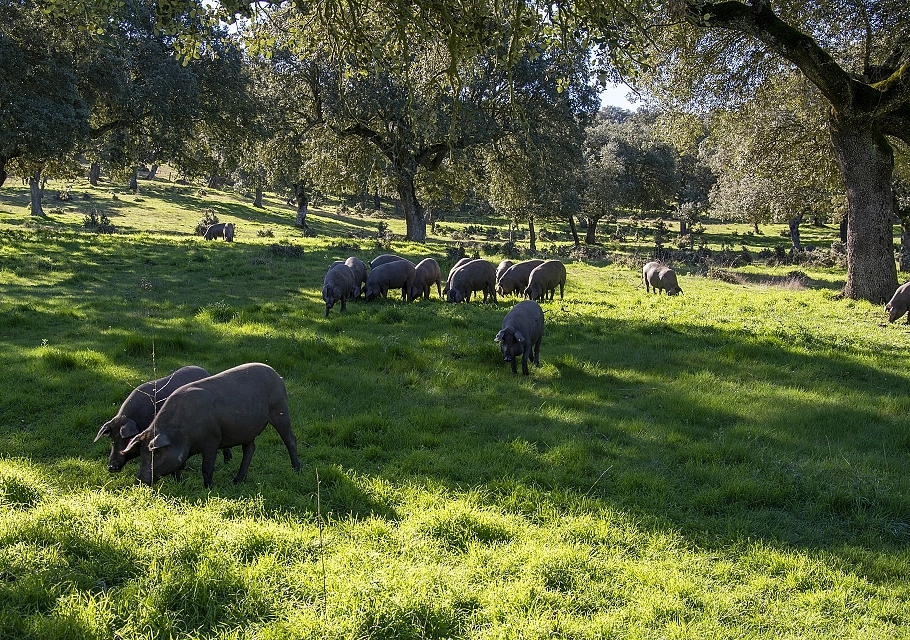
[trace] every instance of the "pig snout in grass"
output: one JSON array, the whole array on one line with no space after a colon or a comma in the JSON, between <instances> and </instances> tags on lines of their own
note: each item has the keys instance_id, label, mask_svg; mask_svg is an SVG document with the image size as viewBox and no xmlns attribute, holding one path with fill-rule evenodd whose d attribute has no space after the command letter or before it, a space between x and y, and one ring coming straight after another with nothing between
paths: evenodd
<instances>
[{"instance_id":1,"label":"pig snout in grass","mask_svg":"<svg viewBox=\"0 0 910 640\"><path fill-rule=\"evenodd\" d=\"M541 265L544 261L540 259L532 259L514 264L504 272L497 277L497 292L500 296L504 296L514 293L522 294L528 285L530 274L535 268Z\"/></svg>"},{"instance_id":2,"label":"pig snout in grass","mask_svg":"<svg viewBox=\"0 0 910 640\"><path fill-rule=\"evenodd\" d=\"M141 384L132 391L121 405L115 416L101 426L94 440L96 442L106 435L111 439L111 448L108 461L109 472L119 472L127 461L138 456L138 451L124 453L123 449L131 439L149 427L157 411L171 394L185 384L208 377L209 373L203 368L196 366L185 366L164 377ZM230 449L225 451L225 458L230 459Z\"/></svg>"},{"instance_id":3,"label":"pig snout in grass","mask_svg":"<svg viewBox=\"0 0 910 640\"><path fill-rule=\"evenodd\" d=\"M402 300L409 300L411 291L416 277L416 266L408 260L400 259L391 261L372 268L367 278L365 294L365 300L369 302L379 297L386 297L389 289L400 289L402 293Z\"/></svg>"},{"instance_id":4,"label":"pig snout in grass","mask_svg":"<svg viewBox=\"0 0 910 640\"><path fill-rule=\"evenodd\" d=\"M345 262L337 261L331 265L324 278L322 296L325 303L325 317L328 317L330 309L339 301L341 302L341 311L346 311L346 300L353 297L354 293L354 274L349 266Z\"/></svg>"},{"instance_id":5,"label":"pig snout in grass","mask_svg":"<svg viewBox=\"0 0 910 640\"><path fill-rule=\"evenodd\" d=\"M683 292L678 283L677 276L673 269L656 261L652 261L644 265L642 272L642 278L646 288L646 292L654 291L659 294L662 289L666 291L668 296L676 295Z\"/></svg>"},{"instance_id":6,"label":"pig snout in grass","mask_svg":"<svg viewBox=\"0 0 910 640\"><path fill-rule=\"evenodd\" d=\"M441 272L438 263L432 258L426 258L416 265L415 274L415 278L411 290L411 299L414 300L421 296L425 299L429 299L432 283L436 285L438 297L442 297L441 288Z\"/></svg>"},{"instance_id":7,"label":"pig snout in grass","mask_svg":"<svg viewBox=\"0 0 910 640\"><path fill-rule=\"evenodd\" d=\"M271 423L286 446L294 469L299 472L300 464L297 453L297 441L291 427L286 388L283 380L274 369L262 363L247 363L181 387L168 398L149 427L130 441L125 450L138 449L141 459L137 480L150 485L163 476L179 473L191 456L202 453L202 473L205 488L212 486L217 450L226 447L241 446L243 451L241 466L234 480L235 484L245 479L255 448L254 439Z\"/></svg>"},{"instance_id":8,"label":"pig snout in grass","mask_svg":"<svg viewBox=\"0 0 910 640\"><path fill-rule=\"evenodd\" d=\"M529 359L539 368L539 353L544 331L544 315L540 305L535 301L527 300L517 304L506 315L503 320L501 329L493 340L499 344L505 361L510 362L513 374L517 373L517 358L520 354L522 360L522 375L528 375L528 364Z\"/></svg>"},{"instance_id":9,"label":"pig snout in grass","mask_svg":"<svg viewBox=\"0 0 910 640\"><path fill-rule=\"evenodd\" d=\"M885 310L889 315L888 322L893 323L910 310L910 281L898 287L891 299L885 306ZM907 324L910 324L910 313L907 314Z\"/></svg>"},{"instance_id":10,"label":"pig snout in grass","mask_svg":"<svg viewBox=\"0 0 910 640\"><path fill-rule=\"evenodd\" d=\"M490 297L495 304L496 300L496 287L495 272L496 268L491 262L481 259L476 259L468 262L459 267L452 276L447 295L447 301L452 303L469 302L473 292L482 290L484 302Z\"/></svg>"},{"instance_id":11,"label":"pig snout in grass","mask_svg":"<svg viewBox=\"0 0 910 640\"><path fill-rule=\"evenodd\" d=\"M546 260L531 271L528 280L528 284L524 291L524 297L533 301L546 300L548 295L550 300L554 299L556 287L559 288L560 296L562 300L566 281L566 268L560 260Z\"/></svg>"}]
</instances>

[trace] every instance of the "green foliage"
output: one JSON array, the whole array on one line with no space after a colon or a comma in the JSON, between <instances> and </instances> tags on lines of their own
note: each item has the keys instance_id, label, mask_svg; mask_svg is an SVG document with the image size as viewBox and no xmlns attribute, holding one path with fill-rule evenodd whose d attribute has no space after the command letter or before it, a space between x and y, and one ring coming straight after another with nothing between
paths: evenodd
<instances>
[{"instance_id":1,"label":"green foliage","mask_svg":"<svg viewBox=\"0 0 910 640\"><path fill-rule=\"evenodd\" d=\"M302 238L293 226L293 208L271 198L261 210L212 189L201 201L194 188L151 183L138 204L130 194L113 203L120 234L85 235L78 207L35 226L15 203L25 189L0 192L0 334L0 638L185 638L500 637L899 637L910 622L907 587L910 491L906 324L886 325L880 306L836 297L845 273L836 267L770 267L757 256L777 235L745 236L746 227L702 221L706 245L747 245L753 264L723 267L736 281L677 263L684 296L647 295L638 282L650 236L601 258L565 259L569 276L564 300L548 301L541 364L528 377L512 375L492 339L516 298L460 305L429 301L350 302L346 311L324 318L320 289L326 266L353 253L368 262L373 251L350 251L349 229L372 233L376 222L316 208L310 214L317 238ZM198 455L190 459L180 483L168 478L151 488L134 485L135 461L117 476L106 471L107 443L91 441L134 386L188 363L219 371L246 361L266 361L284 377L304 470L294 475L282 443L270 427L259 438L246 483L230 483L240 461L217 462L213 489L203 488ZM252 230L232 245L207 243L189 232L203 207L244 222ZM433 254L446 273L464 249L432 237L425 245L392 241L392 251L411 259ZM832 228L812 230L814 244L837 237ZM383 220L399 235L401 219Z\"/></svg>"}]
</instances>

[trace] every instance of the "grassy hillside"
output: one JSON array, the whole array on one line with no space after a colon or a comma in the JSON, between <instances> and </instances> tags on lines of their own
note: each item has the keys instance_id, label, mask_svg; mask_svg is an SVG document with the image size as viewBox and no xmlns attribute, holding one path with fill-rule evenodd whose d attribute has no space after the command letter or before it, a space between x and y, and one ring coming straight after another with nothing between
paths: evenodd
<instances>
[{"instance_id":1,"label":"grassy hillside","mask_svg":"<svg viewBox=\"0 0 910 640\"><path fill-rule=\"evenodd\" d=\"M907 324L887 325L881 307L836 297L845 275L835 267L746 265L680 266L683 297L648 296L638 282L649 239L605 245L601 256L569 259L566 298L547 303L541 368L513 377L492 339L517 297L490 304L448 305L441 301L354 303L323 318L321 280L330 262L355 254L365 261L390 250L415 259L432 255L446 272L454 260L452 230L481 225L469 219L448 220L426 245L376 239L379 222L403 234L400 220L339 213L332 201L310 212L316 237L304 238L293 226L293 208L274 200L258 210L231 194L160 181L143 183L140 196L78 184L68 202L47 202L48 219L31 219L26 189L7 184L0 195L0 638L731 638L899 638L910 630L910 362ZM246 483L231 484L240 459L217 464L213 489L203 489L199 457L191 459L182 481L135 486L135 460L119 475L106 471L107 443L91 441L134 386L190 363L217 372L247 361L267 362L286 379L303 470L295 475L281 440L270 427L260 436ZM707 226L706 246L756 252L786 243L775 226L756 237L744 226ZM238 226L235 243L206 242L192 231L206 211ZM86 232L82 219L91 213L108 216L116 234ZM803 242L828 246L836 229L806 230ZM558 252L565 241L556 232L541 248ZM497 243L479 234L473 241L482 253Z\"/></svg>"}]
</instances>

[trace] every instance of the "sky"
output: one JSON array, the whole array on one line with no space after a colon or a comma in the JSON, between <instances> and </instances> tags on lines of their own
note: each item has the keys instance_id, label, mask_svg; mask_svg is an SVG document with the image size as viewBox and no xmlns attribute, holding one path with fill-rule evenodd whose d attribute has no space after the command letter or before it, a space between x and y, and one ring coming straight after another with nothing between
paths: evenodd
<instances>
[{"instance_id":1,"label":"sky","mask_svg":"<svg viewBox=\"0 0 910 640\"><path fill-rule=\"evenodd\" d=\"M621 84L615 84L600 93L602 105L606 106L610 105L620 107L632 111L637 110L641 103L633 104L625 97L631 91L628 86Z\"/></svg>"}]
</instances>

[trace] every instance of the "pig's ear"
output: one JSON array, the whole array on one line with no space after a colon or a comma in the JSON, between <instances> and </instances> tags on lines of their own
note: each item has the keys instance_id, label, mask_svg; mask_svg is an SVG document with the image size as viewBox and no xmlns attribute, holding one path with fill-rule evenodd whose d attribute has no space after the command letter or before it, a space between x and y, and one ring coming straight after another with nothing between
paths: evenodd
<instances>
[{"instance_id":1,"label":"pig's ear","mask_svg":"<svg viewBox=\"0 0 910 640\"><path fill-rule=\"evenodd\" d=\"M103 437L109 435L111 432L114 421L115 422L116 418L109 421L102 425L93 441L96 442Z\"/></svg>"},{"instance_id":2,"label":"pig's ear","mask_svg":"<svg viewBox=\"0 0 910 640\"><path fill-rule=\"evenodd\" d=\"M120 436L124 439L130 439L141 433L137 425L133 420L127 419L123 423L120 429Z\"/></svg>"},{"instance_id":3,"label":"pig's ear","mask_svg":"<svg viewBox=\"0 0 910 640\"><path fill-rule=\"evenodd\" d=\"M502 339L504 334L504 330L502 330L494 337L494 342L501 342Z\"/></svg>"},{"instance_id":4,"label":"pig's ear","mask_svg":"<svg viewBox=\"0 0 910 640\"><path fill-rule=\"evenodd\" d=\"M525 339L523 335L520 331L515 331L515 334L514 334L516 341L520 343L525 341Z\"/></svg>"},{"instance_id":5,"label":"pig's ear","mask_svg":"<svg viewBox=\"0 0 910 640\"><path fill-rule=\"evenodd\" d=\"M159 433L149 442L149 450L151 451L168 446L172 443L171 442L167 435L163 433Z\"/></svg>"},{"instance_id":6,"label":"pig's ear","mask_svg":"<svg viewBox=\"0 0 910 640\"><path fill-rule=\"evenodd\" d=\"M122 451L122 453L126 453L132 450L137 447L141 446L141 443L145 440L144 436L145 432L139 434L132 438Z\"/></svg>"}]
</instances>

